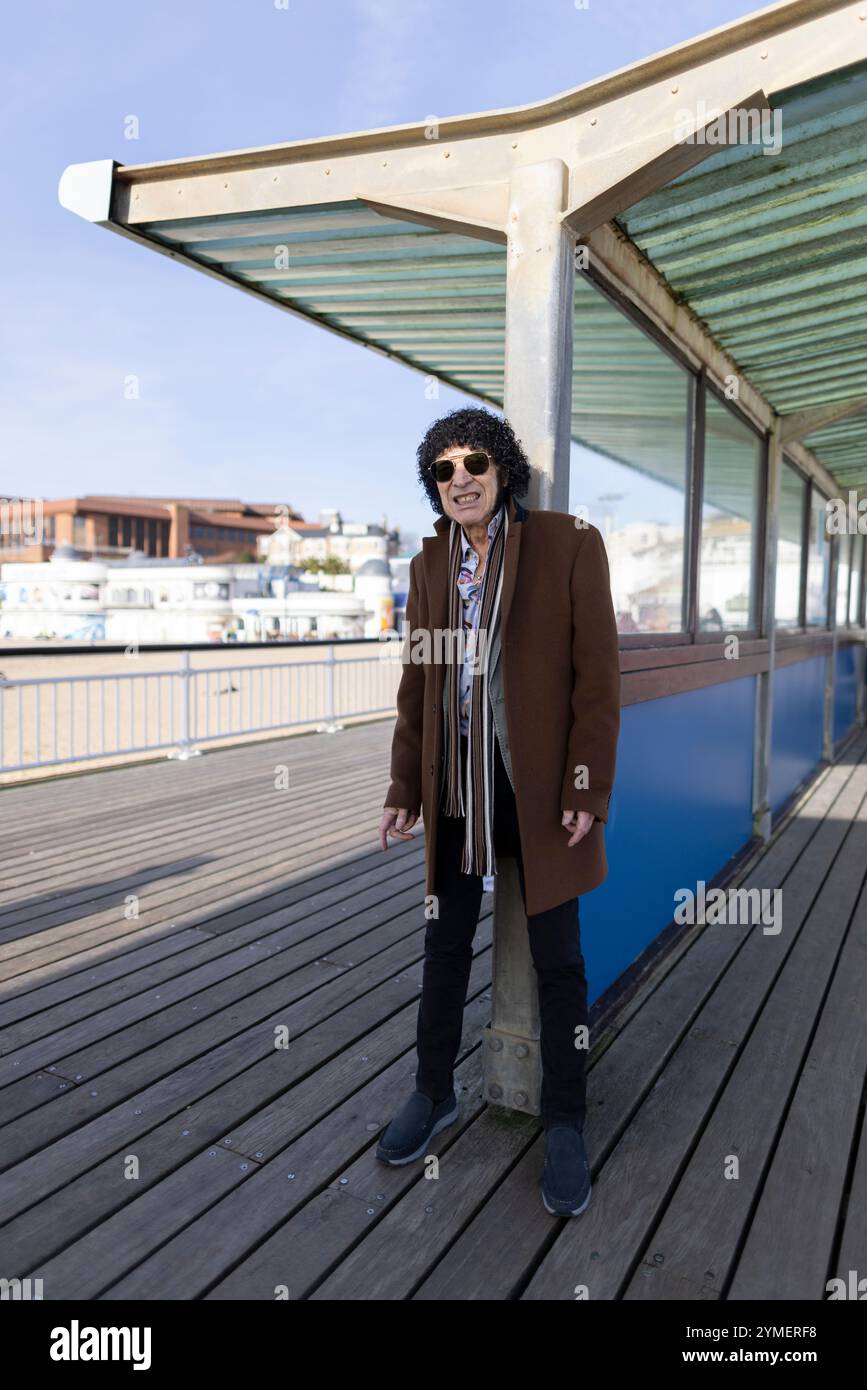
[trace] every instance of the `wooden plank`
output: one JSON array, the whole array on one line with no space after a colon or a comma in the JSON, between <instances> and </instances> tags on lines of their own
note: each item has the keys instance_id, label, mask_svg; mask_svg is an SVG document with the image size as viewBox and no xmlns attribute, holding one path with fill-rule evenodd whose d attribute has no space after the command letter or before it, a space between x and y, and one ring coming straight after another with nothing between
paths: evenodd
<instances>
[{"instance_id":1,"label":"wooden plank","mask_svg":"<svg viewBox=\"0 0 867 1390\"><path fill-rule=\"evenodd\" d=\"M867 1242L867 1128L862 1118L861 1128L855 1155L850 1189L845 1195L842 1232L838 1252L830 1267L829 1278L842 1278L848 1291L851 1285L851 1271L855 1271L858 1283L865 1278ZM862 1282L859 1293L863 1296L864 1286Z\"/></svg>"},{"instance_id":2,"label":"wooden plank","mask_svg":"<svg viewBox=\"0 0 867 1390\"><path fill-rule=\"evenodd\" d=\"M625 1010L621 1019L599 1041L601 1056L591 1051L588 1081L588 1109L585 1135L592 1167L596 1176L626 1130L630 1119L657 1083L664 1079L666 1066L702 1011L741 944L721 931L701 930L677 961L676 966ZM453 1298L455 1288L466 1299L509 1299L517 1296L551 1244L552 1224L539 1199L537 1186L542 1164L541 1141L532 1146L417 1290L415 1298ZM828 814L833 816L841 793L851 781L852 766L837 764L821 779L804 816L791 822L776 836L744 882L745 887L773 887L786 880ZM867 742L861 739L862 755Z\"/></svg>"},{"instance_id":3,"label":"wooden plank","mask_svg":"<svg viewBox=\"0 0 867 1390\"><path fill-rule=\"evenodd\" d=\"M406 857L416 862L421 875L420 836L390 848L387 871L381 870L381 850L364 854L348 850L333 866L324 866L321 873L293 873L281 891L259 895L247 888L221 902L219 916L210 916L205 905L180 915L170 924L181 936L195 931L194 942L211 941L223 935L231 946L257 940L292 919L282 914L299 903L316 898L318 907L324 905L327 896L336 905L352 896L356 884L363 888L367 874L379 868L384 886L401 870L396 860ZM0 1009L9 1009L16 1016L26 1015L46 990L52 992L52 998L68 998L97 983L107 971L113 975L137 971L139 961L162 944L169 955L174 945L173 938L165 936L152 947L136 938L125 938L116 946L117 954L106 962L104 950L79 950L65 965L77 973L57 975L57 968L49 964L5 984Z\"/></svg>"},{"instance_id":4,"label":"wooden plank","mask_svg":"<svg viewBox=\"0 0 867 1390\"><path fill-rule=\"evenodd\" d=\"M523 1299L573 1299L575 1285L587 1285L592 1299L620 1297L709 1114L799 932L822 881L836 854L867 788L867 767L860 765L838 798L833 817L823 822L784 884L788 928L776 937L734 925L704 930L703 937L725 934L739 943L737 954L598 1175L593 1201L580 1222L569 1224L540 1263L523 1294ZM592 1169L598 1170L598 1156L588 1140Z\"/></svg>"},{"instance_id":5,"label":"wooden plank","mask_svg":"<svg viewBox=\"0 0 867 1390\"><path fill-rule=\"evenodd\" d=\"M259 791L259 819L245 826L243 806L233 813L241 820L233 826L231 820L204 833L176 836L165 833L158 844L132 846L126 855L119 855L110 844L100 848L100 858L86 865L87 881L78 891L60 886L49 896L44 893L45 874L39 880L42 890L35 901L9 908L1 915L0 942L15 942L39 931L47 936L54 925L74 919L79 905L98 904L100 896L118 898L120 893L149 883L157 870L162 884L173 874L178 884L183 885L191 870L200 865L222 872L221 850L227 863L278 865L280 853L297 844L298 850L321 843L323 857L328 846L335 843L364 808L369 816L374 788L363 783L347 793L336 816L333 800L299 799L294 806L282 798L272 804ZM332 798L344 791L339 785L329 792ZM264 837L266 847L256 852ZM147 864L149 853L156 863ZM329 835L322 832L333 826Z\"/></svg>"},{"instance_id":6,"label":"wooden plank","mask_svg":"<svg viewBox=\"0 0 867 1390\"><path fill-rule=\"evenodd\" d=\"M4 1252L12 1267L30 1268L61 1250L97 1222L140 1195L118 1181L117 1166L130 1143L142 1158L142 1182L149 1186L213 1146L235 1147L223 1142L235 1136L227 1131L270 1104L273 1147L258 1151L257 1163L277 1156L294 1141L303 1140L300 1156L309 1155L298 1171L305 1172L319 1146L316 1136L304 1147L305 1136L329 1114L398 1061L407 1074L412 1069L407 1053L414 1036L420 968L407 973L416 985L415 997L365 1034L359 1034L351 1053L340 1048L322 1065L311 1065L291 1089L292 1103L287 1105L285 1087L275 1088L259 1067L232 1079L149 1128L143 1127L89 1171L77 1164L79 1175L27 1210L3 1229ZM490 933L481 928L477 938L477 952L470 977L470 997L490 990ZM182 1229L170 1263L175 1269L183 1256L189 1278L201 1252L189 1247ZM284 1214L292 1200L281 1176L277 1185ZM372 1110L362 1108L365 1124L386 1112L379 1101ZM474 1026L479 1030L490 1015L489 995ZM272 1177L281 1170L267 1163L263 1170ZM344 1163L345 1149L336 1154L337 1165ZM245 1235L243 1228L236 1233L236 1242Z\"/></svg>"},{"instance_id":7,"label":"wooden plank","mask_svg":"<svg viewBox=\"0 0 867 1390\"><path fill-rule=\"evenodd\" d=\"M218 1147L197 1154L51 1260L39 1265L47 1286L61 1296L64 1289L75 1290L83 1269L84 1297L108 1292L110 1298L134 1296L187 1299L200 1296L277 1228L282 1228L319 1190L338 1179L355 1157L373 1144L394 1103L394 1096L412 1084L413 1055L406 1051L380 1073L328 1111L265 1163ZM490 1006L478 996L467 1005L463 1043L454 1078L466 1101L466 1088L481 1071L478 1045ZM198 1174L211 1167L217 1155L238 1165L234 1180L222 1201L199 1193ZM180 1207L191 1224L179 1231L175 1211ZM453 1129L438 1137L447 1145Z\"/></svg>"},{"instance_id":8,"label":"wooden plank","mask_svg":"<svg viewBox=\"0 0 867 1390\"><path fill-rule=\"evenodd\" d=\"M664 668L669 666L699 663L714 663L726 658L724 642L719 641L707 642L696 642L656 647L621 647L620 652L620 669L622 674L645 670ZM768 652L768 641L764 638L743 638L739 642L741 656L761 654Z\"/></svg>"},{"instance_id":9,"label":"wooden plank","mask_svg":"<svg viewBox=\"0 0 867 1390\"><path fill-rule=\"evenodd\" d=\"M622 707L636 703L709 687L759 674L767 669L767 655L761 654L740 657L736 660L702 663L698 662L629 673L621 677Z\"/></svg>"},{"instance_id":10,"label":"wooden plank","mask_svg":"<svg viewBox=\"0 0 867 1390\"><path fill-rule=\"evenodd\" d=\"M271 951L292 942L293 937L283 929L326 910L342 920L351 908L357 912L386 898L392 902L420 879L421 858L410 842L394 847L403 853L388 862L386 874L373 867L348 877L344 872L336 886L308 895L300 884L290 894L279 894L261 917L256 915L256 903L248 902L233 914L232 929L209 936L192 928L183 959L175 959L177 953L142 960L120 977L114 971L103 984L81 983L89 991L83 1000L80 992L62 994L49 986L28 996L32 1012L22 1016L22 997L0 1004L0 1026L5 1025L3 1035L4 1057L16 1050L13 1064L46 1065L51 1059L36 1052L26 1057L16 1051L44 1038L59 1040L63 1029L86 1023L99 1013L100 1028L107 1022L109 1012L115 1005L183 976L187 978L203 967L252 946ZM0 1062L0 1086L13 1080L13 1067Z\"/></svg>"},{"instance_id":11,"label":"wooden plank","mask_svg":"<svg viewBox=\"0 0 867 1390\"><path fill-rule=\"evenodd\" d=\"M845 903L853 901L858 827L849 828L867 782L864 735L815 783L742 886L785 886L786 937L793 912L797 945L736 928L696 930L605 1031L592 1054L587 1137L598 1188L582 1222L553 1223L539 1202L541 1143L534 1118L506 1116L481 1104L478 1038L490 1015L490 899L478 928L462 1052L463 1118L443 1135L440 1187L416 1168L387 1170L372 1157L378 1131L415 1073L414 1039L423 950L420 916L423 841L393 847L391 855L349 838L367 806L375 828L391 723L352 731L368 749L347 778L345 756L324 736L305 739L305 778L291 814L284 794L280 841L243 845L230 832L240 804L260 840L275 818L262 784L290 740L237 748L183 767L152 764L60 782L61 806L43 785L8 789L20 802L36 791L58 836L49 861L27 863L41 842L36 800L18 831L15 875L49 896L35 905L43 922L77 906L98 907L79 936L61 934L82 922L58 920L29 939L69 945L70 954L8 984L0 1015L16 1048L0 1064L26 1063L0 1077L0 1102L26 1112L3 1133L22 1159L0 1176L4 1255L17 1272L47 1276L46 1297L269 1298L285 1282L292 1297L461 1298L574 1297L584 1247L568 1248L598 1211L592 1296L635 1296L628 1285L671 1198L673 1216L716 1119L735 1098L730 1079L778 1035L790 1042L768 1098L778 1108L793 1086L792 1057L812 1025ZM212 836L216 857L174 888L145 888L152 936L114 938L87 884L137 867L132 851L137 834L147 835L148 853L170 859L181 835L189 851ZM321 808L344 849L323 857L303 813L304 795ZM836 1226L857 1112L849 1106L850 1131L834 1208ZM272 1029L278 1021L291 1027L292 1048L276 1055ZM122 1158L133 1151L143 1163L139 1182L122 1179ZM45 1064L70 1070L75 1089L50 1096L65 1078ZM10 901L0 904L0 929L14 927ZM111 806L94 795L115 778ZM823 902L834 923L817 932ZM568 1288L539 1294L539 1279ZM759 1143L773 1126L758 1116ZM314 743L330 758L326 774Z\"/></svg>"},{"instance_id":12,"label":"wooden plank","mask_svg":"<svg viewBox=\"0 0 867 1390\"><path fill-rule=\"evenodd\" d=\"M3 899L10 899L14 890L31 880L43 881L47 868L60 868L86 882L89 860L100 856L108 844L116 854L121 847L135 848L181 834L190 838L238 820L239 811L255 820L263 817L263 791L273 787L275 765L287 767L288 785L281 793L281 803L291 808L311 802L335 800L332 788L359 781L372 788L388 765L388 751L384 744L381 754L353 762L351 778L344 759L331 765L323 759L317 776L282 758L279 748L254 776L237 776L224 785L198 784L181 796L165 785L140 797L138 788L127 788L124 799L111 807L103 801L90 808L79 803L67 804L63 818L54 819L41 813L26 827L5 800L2 804L15 816L16 838L4 841L8 871Z\"/></svg>"},{"instance_id":13,"label":"wooden plank","mask_svg":"<svg viewBox=\"0 0 867 1390\"><path fill-rule=\"evenodd\" d=\"M3 909L6 915L14 904L12 894L34 879L42 884L52 869L60 869L59 879L63 883L90 882L92 862L99 862L108 847L116 857L124 847L129 852L180 839L191 842L235 824L237 834L239 811L264 825L273 811L263 793L273 789L273 768L266 769L247 794L236 786L224 792L205 787L192 803L158 803L152 797L131 817L120 818L119 812L103 825L96 816L84 816L81 835L70 833L69 823L64 832L43 824L27 834L21 859L22 871L6 895L13 900ZM328 804L328 792L305 782L293 783L293 771L289 769L289 788L280 791L279 805L283 814L297 814L307 802ZM377 773L359 770L359 776L373 798ZM353 781L336 768L329 786L345 784L351 789ZM34 851L34 835L36 845L54 844L54 863L47 854ZM70 868L68 857L75 854L75 861ZM331 791L332 810L335 796Z\"/></svg>"},{"instance_id":14,"label":"wooden plank","mask_svg":"<svg viewBox=\"0 0 867 1390\"><path fill-rule=\"evenodd\" d=\"M123 903L73 923L5 945L0 966L0 980L28 986L28 974L48 964L67 969L82 953L95 947L117 946L129 949L158 932L177 930L177 906L190 908L192 897L204 911L194 923L211 932L227 928L221 921L222 911L207 910L212 898L201 899L195 890L186 898L176 889L167 888L139 899L139 916L128 920L123 913ZM315 843L306 851L283 853L282 871L276 872L273 879L259 878L260 885L277 882L282 886L297 880L302 871L317 861L328 863L356 855L372 842L371 830L365 829L350 836L338 826L327 838L336 851L331 859L319 852ZM222 903L223 895L231 884L237 892L251 890L257 881L244 863L242 877L238 878L236 869L231 867L198 876L199 894L206 878L211 893ZM156 898L157 911L150 921L147 916L148 906ZM276 871L280 861L280 850L271 851ZM171 912L171 920L159 916L160 908Z\"/></svg>"},{"instance_id":15,"label":"wooden plank","mask_svg":"<svg viewBox=\"0 0 867 1390\"><path fill-rule=\"evenodd\" d=\"M188 880L179 880L188 890L160 886L155 892L135 893L136 916L128 919L125 914L126 893L113 906L82 917L78 920L10 944L4 950L4 972L12 982L23 985L27 966L68 960L95 942L129 944L128 937L164 923L166 930L176 930L179 919L211 932L228 929L225 922L229 906L234 908L251 899L255 891L255 866L244 863L239 870L232 868L212 873L202 870L196 878L192 869ZM276 897L289 886L296 885L315 854L315 846L302 853L285 850L284 872L273 876L263 873L259 881L261 897ZM372 850L369 831L365 838L336 837L335 843L341 843L340 857L344 865ZM327 866L332 861L323 853L319 862Z\"/></svg>"},{"instance_id":16,"label":"wooden plank","mask_svg":"<svg viewBox=\"0 0 867 1390\"><path fill-rule=\"evenodd\" d=\"M90 778L103 786L103 795L83 791L77 799L37 808L28 820L14 790L5 792L2 803L15 827L6 843L10 871L17 862L26 877L38 871L32 860L37 857L40 865L63 859L64 851L74 847L85 861L107 839L131 829L127 842L137 833L143 842L164 836L164 826L176 829L211 828L214 821L230 819L240 805L253 816L261 806L263 787L273 783L275 765L287 766L290 783L283 800L303 800L320 792L323 780L339 782L347 762L328 755L302 763L287 756L284 744L266 745L270 757L236 771L233 777L205 781L190 770L199 764L169 764L160 769L164 774L162 781L142 789L133 779L134 767L114 774L93 773ZM370 780L387 775L388 747L383 738L380 748L358 756L357 769L360 776ZM113 781L120 788L111 794L108 784ZM41 847L34 856L34 838ZM17 861L11 853L17 847Z\"/></svg>"},{"instance_id":17,"label":"wooden plank","mask_svg":"<svg viewBox=\"0 0 867 1390\"><path fill-rule=\"evenodd\" d=\"M151 1021L152 1043L140 1028L131 1055L117 1065L86 1075L78 1059L71 1059L70 1080L81 1074L87 1083L6 1125L4 1133L4 1163L18 1162L51 1144L51 1153L62 1144L73 1147L79 1125L87 1118L91 1134L99 1134L100 1120L114 1106L137 1095L143 1086L151 1087L148 1093L170 1098L185 1073L210 1088L222 1067L224 1077L236 1074L259 1059L274 1054L274 1028L288 1027L294 1046L276 1059L289 1079L309 1051L327 1047L331 1033L341 1034L345 1020L375 1009L394 997L399 1008L413 988L402 971L424 949L420 932L405 919L400 928L403 936L391 979L387 976L388 962L377 957L352 971L317 960L284 978L275 978L274 957L263 963L271 982L253 994L219 1007L180 1031L160 1039L160 1014ZM117 1035L104 1044L102 1060L111 1060L113 1048L122 1053L122 1042ZM42 1167L43 1154L31 1158L31 1167ZM213 1061L213 1074L205 1067L209 1053ZM186 1005L188 1021L194 1016Z\"/></svg>"},{"instance_id":18,"label":"wooden plank","mask_svg":"<svg viewBox=\"0 0 867 1390\"><path fill-rule=\"evenodd\" d=\"M788 1108L796 1086L828 983L836 967L841 941L850 933L842 956L852 955L850 923L863 879L867 801L863 803L759 1018L624 1296L628 1299L702 1299L723 1297ZM793 1271L792 1297L804 1297L807 1285L798 1259L785 1264L773 1263L774 1278L757 1298L780 1297L773 1290L782 1270ZM813 1187L814 1207L829 1199L836 1215L839 1193L832 1184ZM788 1209L776 1213L789 1242L793 1216ZM737 1178L728 1177L724 1168L734 1155L740 1167ZM813 1252L815 1247L799 1223L796 1238ZM837 1145L840 1127L831 1127L826 1142ZM783 892L784 930L788 930L787 897ZM778 1241L772 1238L763 1256L775 1252Z\"/></svg>"},{"instance_id":19,"label":"wooden plank","mask_svg":"<svg viewBox=\"0 0 867 1390\"><path fill-rule=\"evenodd\" d=\"M864 1027L864 1000L867 995L867 956L864 946L867 923L867 893L862 891L795 1093L790 1105L728 1294L729 1300L825 1298L850 1155L860 1122L867 1057L867 1031ZM858 835L861 871L864 864L864 836ZM859 1267L863 1279L865 1247L862 1243ZM829 930L826 920L816 930Z\"/></svg>"},{"instance_id":20,"label":"wooden plank","mask_svg":"<svg viewBox=\"0 0 867 1390\"><path fill-rule=\"evenodd\" d=\"M258 951L247 947L199 969L191 980L182 976L116 1007L105 1020L101 1015L66 1029L67 1037L50 1038L38 1048L23 1050L20 1060L26 1065L34 1051L43 1055L50 1050L52 1076L78 1084L97 1085L103 1072L110 1069L116 1077L122 1061L173 1037L182 1045L182 1034L199 1019L217 1014L234 1005L233 1025L265 1006L272 995L281 993L287 1005L313 990L319 990L330 974L348 974L347 953L357 967L376 957L377 979L402 968L403 957L416 958L419 948L420 893L416 885L399 898L358 913L323 931L305 920L299 942L290 928L286 947L278 941ZM30 1093L29 1077L0 1091L0 1123L7 1124L18 1115L55 1097L44 1094L38 1102ZM352 979L355 988L365 976L363 971Z\"/></svg>"},{"instance_id":21,"label":"wooden plank","mask_svg":"<svg viewBox=\"0 0 867 1390\"><path fill-rule=\"evenodd\" d=\"M276 761L295 767L300 775L316 776L316 767L330 767L338 762L341 737L351 738L360 760L375 760L382 747L388 748L394 718L349 727L339 736L322 734L289 737L276 735L258 742L220 750L203 749L200 757L183 763L161 757L149 763L135 763L108 769L85 769L73 775L47 778L27 784L16 783L0 788L4 807L14 807L22 828L38 826L42 818L62 826L67 810L96 813L139 805L154 797L171 803L198 795L206 788L218 791L251 782L261 770Z\"/></svg>"}]
</instances>

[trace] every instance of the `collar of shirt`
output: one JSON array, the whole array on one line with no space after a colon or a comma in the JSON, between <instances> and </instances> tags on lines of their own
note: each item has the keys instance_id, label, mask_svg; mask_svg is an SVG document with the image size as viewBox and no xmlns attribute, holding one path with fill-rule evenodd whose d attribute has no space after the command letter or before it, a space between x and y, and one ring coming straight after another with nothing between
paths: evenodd
<instances>
[{"instance_id":1,"label":"collar of shirt","mask_svg":"<svg viewBox=\"0 0 867 1390\"><path fill-rule=\"evenodd\" d=\"M504 510L502 503L492 518L488 525L487 531L489 544L501 524ZM462 559L465 560L469 551L472 547L464 529L461 526L462 552Z\"/></svg>"}]
</instances>

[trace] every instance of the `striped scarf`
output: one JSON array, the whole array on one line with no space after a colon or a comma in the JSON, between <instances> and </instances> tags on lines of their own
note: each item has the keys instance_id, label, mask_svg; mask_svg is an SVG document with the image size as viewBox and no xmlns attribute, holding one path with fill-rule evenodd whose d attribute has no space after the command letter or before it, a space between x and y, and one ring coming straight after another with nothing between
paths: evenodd
<instances>
[{"instance_id":1,"label":"striped scarf","mask_svg":"<svg viewBox=\"0 0 867 1390\"><path fill-rule=\"evenodd\" d=\"M494 875L493 811L495 736L489 693L489 653L499 619L505 548L509 522L508 506L504 506L502 521L489 545L478 610L478 628L467 636L466 654L462 650L455 661L453 646L447 670L444 715L447 722L446 816L466 816L461 872ZM457 583L462 559L461 525L452 518L449 537L449 634L463 633L461 598ZM461 784L460 701L460 657L465 655L473 662L473 648L469 643L478 637L482 638L475 652L468 727L465 783Z\"/></svg>"}]
</instances>

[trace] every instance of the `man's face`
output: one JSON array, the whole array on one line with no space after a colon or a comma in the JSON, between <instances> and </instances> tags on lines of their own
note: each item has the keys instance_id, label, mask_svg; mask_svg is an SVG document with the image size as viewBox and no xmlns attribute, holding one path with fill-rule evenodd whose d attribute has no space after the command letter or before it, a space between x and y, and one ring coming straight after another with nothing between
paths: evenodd
<instances>
[{"instance_id":1,"label":"man's face","mask_svg":"<svg viewBox=\"0 0 867 1390\"><path fill-rule=\"evenodd\" d=\"M436 482L445 515L455 519L465 527L488 523L499 506L502 492L495 463L492 458L488 468L482 475L474 476L468 472L462 462L468 455L486 452L476 447L460 445L440 451L436 457L436 461L448 459L455 463L455 470L448 482Z\"/></svg>"}]
</instances>

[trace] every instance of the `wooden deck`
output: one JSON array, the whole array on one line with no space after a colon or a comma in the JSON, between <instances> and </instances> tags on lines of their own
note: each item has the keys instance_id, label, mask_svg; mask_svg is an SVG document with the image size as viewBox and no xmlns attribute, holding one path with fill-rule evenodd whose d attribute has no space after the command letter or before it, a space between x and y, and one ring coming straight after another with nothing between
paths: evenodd
<instances>
[{"instance_id":1,"label":"wooden deck","mask_svg":"<svg viewBox=\"0 0 867 1390\"><path fill-rule=\"evenodd\" d=\"M595 1185L588 1213L572 1222L549 1217L539 1199L542 1141L537 1120L491 1109L481 1101L480 1036L490 1012L491 897L479 927L458 1073L462 1117L431 1146L440 1156L440 1178L427 1180L421 1164L389 1170L373 1158L376 1136L412 1083L424 929L422 840L379 851L376 825L386 786L390 723L215 752L185 764L162 762L4 790L0 948L1 1274L42 1276L45 1299L272 1299L281 1285L292 1299L572 1300L581 1284L593 1299L821 1299L829 1276L867 1268L867 1137L863 1125L867 980L867 738L824 773L744 883L783 890L783 931L777 936L737 925L697 930L604 1031L591 1057L587 1138ZM288 788L274 787L280 765L288 767Z\"/></svg>"}]
</instances>

